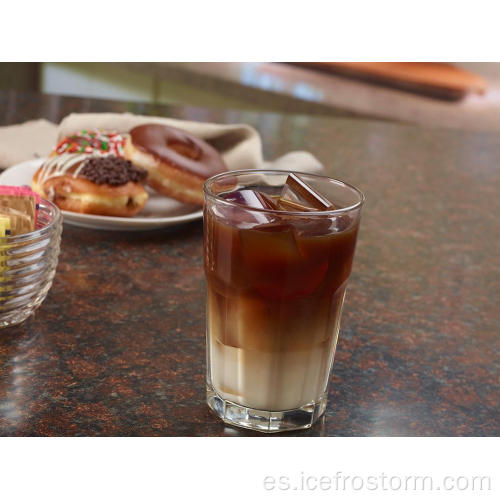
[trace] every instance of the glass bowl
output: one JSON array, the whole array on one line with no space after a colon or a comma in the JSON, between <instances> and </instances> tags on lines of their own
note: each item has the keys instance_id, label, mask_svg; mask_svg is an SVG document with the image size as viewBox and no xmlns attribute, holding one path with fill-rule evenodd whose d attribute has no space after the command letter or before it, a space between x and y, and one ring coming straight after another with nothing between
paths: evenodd
<instances>
[{"instance_id":1,"label":"glass bowl","mask_svg":"<svg viewBox=\"0 0 500 500\"><path fill-rule=\"evenodd\" d=\"M58 261L62 228L62 217L58 207L46 200L40 200L36 229L31 232L20 235L0 238L0 328L11 326L22 322L41 305L52 285Z\"/></svg>"}]
</instances>

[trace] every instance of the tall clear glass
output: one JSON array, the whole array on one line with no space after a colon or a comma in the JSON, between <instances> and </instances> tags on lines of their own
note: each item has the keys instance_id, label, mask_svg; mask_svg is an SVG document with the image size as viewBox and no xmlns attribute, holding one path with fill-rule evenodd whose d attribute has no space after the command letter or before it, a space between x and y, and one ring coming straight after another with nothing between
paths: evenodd
<instances>
[{"instance_id":1,"label":"tall clear glass","mask_svg":"<svg viewBox=\"0 0 500 500\"><path fill-rule=\"evenodd\" d=\"M212 177L204 186L204 253L207 290L207 403L226 423L265 432L278 432L310 427L325 411L329 376L333 363L347 281L351 271L364 195L357 189L336 179L308 174L299 174L301 179L335 206L334 210L307 212L287 211L248 207L229 200L228 193L250 189L277 198L285 185L289 172L266 170L231 171Z\"/></svg>"}]
</instances>

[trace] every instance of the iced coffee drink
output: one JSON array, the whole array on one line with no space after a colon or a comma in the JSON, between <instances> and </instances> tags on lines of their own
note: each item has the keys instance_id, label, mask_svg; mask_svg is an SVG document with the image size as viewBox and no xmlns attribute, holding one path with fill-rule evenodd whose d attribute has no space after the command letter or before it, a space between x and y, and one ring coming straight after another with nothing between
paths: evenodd
<instances>
[{"instance_id":1,"label":"iced coffee drink","mask_svg":"<svg viewBox=\"0 0 500 500\"><path fill-rule=\"evenodd\" d=\"M205 186L204 236L205 240L205 268L207 280L207 379L208 403L226 422L263 431L277 431L308 427L325 411L327 386L336 347L341 313L348 278L351 271L363 197L359 191L338 181L324 177L275 171L243 171L223 174L210 179Z\"/></svg>"}]
</instances>

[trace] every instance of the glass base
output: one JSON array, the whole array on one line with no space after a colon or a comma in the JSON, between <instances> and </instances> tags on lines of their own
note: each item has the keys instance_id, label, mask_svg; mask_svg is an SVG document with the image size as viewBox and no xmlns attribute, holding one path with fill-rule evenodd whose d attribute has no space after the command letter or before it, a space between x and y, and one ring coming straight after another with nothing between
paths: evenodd
<instances>
[{"instance_id":1,"label":"glass base","mask_svg":"<svg viewBox=\"0 0 500 500\"><path fill-rule=\"evenodd\" d=\"M265 433L271 433L291 431L310 428L323 414L326 408L327 399L325 393L319 400L295 409L280 411L268 411L255 409L243 406L222 398L208 383L207 386L207 405L227 424Z\"/></svg>"},{"instance_id":2,"label":"glass base","mask_svg":"<svg viewBox=\"0 0 500 500\"><path fill-rule=\"evenodd\" d=\"M28 307L24 309L11 311L7 314L0 312L0 329L1 329L17 325L25 321L28 317L34 313L38 306L34 307Z\"/></svg>"}]
</instances>

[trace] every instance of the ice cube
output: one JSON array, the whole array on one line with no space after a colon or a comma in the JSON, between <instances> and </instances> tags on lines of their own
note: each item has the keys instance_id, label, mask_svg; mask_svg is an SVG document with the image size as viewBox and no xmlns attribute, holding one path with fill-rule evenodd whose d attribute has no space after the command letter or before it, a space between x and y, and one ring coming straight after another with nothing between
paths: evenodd
<instances>
[{"instance_id":1,"label":"ice cube","mask_svg":"<svg viewBox=\"0 0 500 500\"><path fill-rule=\"evenodd\" d=\"M301 212L315 212L319 209L309 207L299 203L289 200L283 198L279 198L278 205L281 210Z\"/></svg>"},{"instance_id":2,"label":"ice cube","mask_svg":"<svg viewBox=\"0 0 500 500\"><path fill-rule=\"evenodd\" d=\"M352 218L345 214L343 215L339 215L339 216L335 218L335 227L338 232L346 230L351 224L352 222Z\"/></svg>"},{"instance_id":3,"label":"ice cube","mask_svg":"<svg viewBox=\"0 0 500 500\"><path fill-rule=\"evenodd\" d=\"M294 231L297 237L304 236L321 236L326 235L332 232L332 222L330 217L326 216L319 216L314 217L310 217L302 216L293 221L293 225Z\"/></svg>"},{"instance_id":4,"label":"ice cube","mask_svg":"<svg viewBox=\"0 0 500 500\"><path fill-rule=\"evenodd\" d=\"M242 254L249 279L249 283L259 294L267 299L276 300L299 298L312 293L322 280L327 268L327 262L311 262L301 252L298 246L292 224L277 222L256 227L250 230L240 230Z\"/></svg>"},{"instance_id":5,"label":"ice cube","mask_svg":"<svg viewBox=\"0 0 500 500\"><path fill-rule=\"evenodd\" d=\"M247 189L236 191L226 193L221 195L225 200L240 204L250 208L272 209L276 209L276 205L274 201L268 196L263 193L253 190Z\"/></svg>"},{"instance_id":6,"label":"ice cube","mask_svg":"<svg viewBox=\"0 0 500 500\"><path fill-rule=\"evenodd\" d=\"M228 346L246 349L269 349L273 340L272 333L272 312L270 304L256 296L239 294L225 298L220 297L214 300L215 295L209 292L210 322L211 332L219 341Z\"/></svg>"},{"instance_id":7,"label":"ice cube","mask_svg":"<svg viewBox=\"0 0 500 500\"><path fill-rule=\"evenodd\" d=\"M277 223L270 223L263 225L255 226L252 230L240 230L240 238L242 246L242 253L247 267L256 271L262 271L264 274L285 266L289 266L294 264L301 259L295 240L291 226L287 224Z\"/></svg>"},{"instance_id":8,"label":"ice cube","mask_svg":"<svg viewBox=\"0 0 500 500\"><path fill-rule=\"evenodd\" d=\"M332 210L335 208L331 202L312 188L297 175L291 172L288 176L280 197L278 204L283 210L302 211L319 211Z\"/></svg>"},{"instance_id":9,"label":"ice cube","mask_svg":"<svg viewBox=\"0 0 500 500\"><path fill-rule=\"evenodd\" d=\"M277 203L269 196L263 193L249 189L244 189L242 190L234 191L220 195L223 199L227 200L247 208L252 209L256 208L270 210L277 210L278 208ZM257 224L265 224L273 221L273 217L267 214L251 210L237 212L232 211L229 218L239 226L239 222Z\"/></svg>"}]
</instances>

